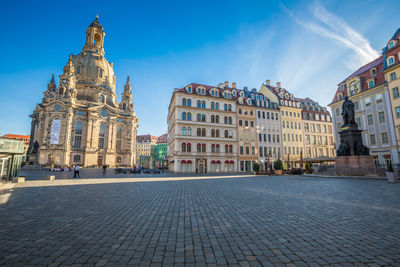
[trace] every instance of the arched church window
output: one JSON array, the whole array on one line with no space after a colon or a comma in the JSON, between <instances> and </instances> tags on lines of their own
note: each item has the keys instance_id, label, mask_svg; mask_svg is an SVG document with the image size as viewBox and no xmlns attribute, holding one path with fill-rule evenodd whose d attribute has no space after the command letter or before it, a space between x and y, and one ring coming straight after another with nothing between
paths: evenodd
<instances>
[{"instance_id":1,"label":"arched church window","mask_svg":"<svg viewBox=\"0 0 400 267\"><path fill-rule=\"evenodd\" d=\"M99 101L100 103L104 103L105 102L105 98L104 95L100 95L99 97Z\"/></svg>"},{"instance_id":2,"label":"arched church window","mask_svg":"<svg viewBox=\"0 0 400 267\"><path fill-rule=\"evenodd\" d=\"M54 107L55 112L56 111L59 111L61 107L59 106L61 105L56 104Z\"/></svg>"},{"instance_id":3,"label":"arched church window","mask_svg":"<svg viewBox=\"0 0 400 267\"><path fill-rule=\"evenodd\" d=\"M99 71L99 77L102 78L103 76L103 71L101 68Z\"/></svg>"},{"instance_id":4,"label":"arched church window","mask_svg":"<svg viewBox=\"0 0 400 267\"><path fill-rule=\"evenodd\" d=\"M116 148L117 153L118 152L121 152L122 148L122 128L118 127L117 130Z\"/></svg>"},{"instance_id":5,"label":"arched church window","mask_svg":"<svg viewBox=\"0 0 400 267\"><path fill-rule=\"evenodd\" d=\"M77 121L75 125L75 130L74 143L74 147L76 148L80 148L81 146L82 133L83 127L83 123L81 121Z\"/></svg>"},{"instance_id":6,"label":"arched church window","mask_svg":"<svg viewBox=\"0 0 400 267\"><path fill-rule=\"evenodd\" d=\"M79 155L74 155L73 160L75 162L80 162L81 156Z\"/></svg>"},{"instance_id":7,"label":"arched church window","mask_svg":"<svg viewBox=\"0 0 400 267\"><path fill-rule=\"evenodd\" d=\"M80 66L78 66L77 69L77 74L80 74Z\"/></svg>"},{"instance_id":8,"label":"arched church window","mask_svg":"<svg viewBox=\"0 0 400 267\"><path fill-rule=\"evenodd\" d=\"M103 124L100 124L99 130L99 134L98 147L100 149L104 149L105 133L105 124L101 123Z\"/></svg>"},{"instance_id":9,"label":"arched church window","mask_svg":"<svg viewBox=\"0 0 400 267\"><path fill-rule=\"evenodd\" d=\"M107 115L106 109L105 111L104 108L101 112L101 116L104 117L108 116Z\"/></svg>"}]
</instances>

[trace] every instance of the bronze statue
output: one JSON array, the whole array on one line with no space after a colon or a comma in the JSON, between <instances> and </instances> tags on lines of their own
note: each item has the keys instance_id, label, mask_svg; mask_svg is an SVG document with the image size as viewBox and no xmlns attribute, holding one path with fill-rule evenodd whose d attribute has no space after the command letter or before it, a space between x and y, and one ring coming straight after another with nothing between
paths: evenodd
<instances>
[{"instance_id":1,"label":"bronze statue","mask_svg":"<svg viewBox=\"0 0 400 267\"><path fill-rule=\"evenodd\" d=\"M337 151L337 156L350 156L350 149L349 145L345 142L342 142L340 145L338 150Z\"/></svg>"},{"instance_id":2,"label":"bronze statue","mask_svg":"<svg viewBox=\"0 0 400 267\"><path fill-rule=\"evenodd\" d=\"M354 103L350 100L349 101L348 96L346 96L342 106L342 110L343 126L352 125L352 124L356 124L355 119L354 107Z\"/></svg>"}]
</instances>

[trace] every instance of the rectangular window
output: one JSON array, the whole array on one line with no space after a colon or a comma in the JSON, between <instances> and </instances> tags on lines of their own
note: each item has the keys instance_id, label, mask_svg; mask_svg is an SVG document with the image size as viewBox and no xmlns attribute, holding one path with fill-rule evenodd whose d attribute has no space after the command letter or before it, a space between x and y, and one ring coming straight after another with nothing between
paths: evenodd
<instances>
[{"instance_id":1,"label":"rectangular window","mask_svg":"<svg viewBox=\"0 0 400 267\"><path fill-rule=\"evenodd\" d=\"M263 137L264 142L266 142L266 134L264 134Z\"/></svg>"},{"instance_id":2,"label":"rectangular window","mask_svg":"<svg viewBox=\"0 0 400 267\"><path fill-rule=\"evenodd\" d=\"M259 111L256 113L258 114L258 118L261 118L261 112Z\"/></svg>"},{"instance_id":3,"label":"rectangular window","mask_svg":"<svg viewBox=\"0 0 400 267\"><path fill-rule=\"evenodd\" d=\"M246 147L246 155L249 155L250 153L250 148L248 147Z\"/></svg>"},{"instance_id":4,"label":"rectangular window","mask_svg":"<svg viewBox=\"0 0 400 267\"><path fill-rule=\"evenodd\" d=\"M340 109L338 107L336 110L336 116L339 116L340 114Z\"/></svg>"},{"instance_id":5,"label":"rectangular window","mask_svg":"<svg viewBox=\"0 0 400 267\"><path fill-rule=\"evenodd\" d=\"M369 125L373 125L373 117L370 113L370 115L367 115L368 126Z\"/></svg>"},{"instance_id":6,"label":"rectangular window","mask_svg":"<svg viewBox=\"0 0 400 267\"><path fill-rule=\"evenodd\" d=\"M392 89L393 97L395 99L399 98L400 94L399 96L399 91L398 87L396 87Z\"/></svg>"},{"instance_id":7,"label":"rectangular window","mask_svg":"<svg viewBox=\"0 0 400 267\"><path fill-rule=\"evenodd\" d=\"M390 79L391 81L396 80L396 73L394 72L393 71L390 75Z\"/></svg>"},{"instance_id":8,"label":"rectangular window","mask_svg":"<svg viewBox=\"0 0 400 267\"><path fill-rule=\"evenodd\" d=\"M357 110L359 109L359 102L357 101L358 102L354 102L354 109Z\"/></svg>"},{"instance_id":9,"label":"rectangular window","mask_svg":"<svg viewBox=\"0 0 400 267\"><path fill-rule=\"evenodd\" d=\"M400 118L400 107L397 107L395 108L396 112L396 118Z\"/></svg>"},{"instance_id":10,"label":"rectangular window","mask_svg":"<svg viewBox=\"0 0 400 267\"><path fill-rule=\"evenodd\" d=\"M267 153L268 148L266 147L264 147L264 156L267 157L268 155L268 151Z\"/></svg>"},{"instance_id":11,"label":"rectangular window","mask_svg":"<svg viewBox=\"0 0 400 267\"><path fill-rule=\"evenodd\" d=\"M255 155L255 147L251 147L252 155Z\"/></svg>"},{"instance_id":12,"label":"rectangular window","mask_svg":"<svg viewBox=\"0 0 400 267\"><path fill-rule=\"evenodd\" d=\"M259 153L260 157L263 157L263 151L261 145L259 148Z\"/></svg>"},{"instance_id":13,"label":"rectangular window","mask_svg":"<svg viewBox=\"0 0 400 267\"><path fill-rule=\"evenodd\" d=\"M242 120L239 120L239 126L242 126Z\"/></svg>"},{"instance_id":14,"label":"rectangular window","mask_svg":"<svg viewBox=\"0 0 400 267\"><path fill-rule=\"evenodd\" d=\"M250 126L253 127L254 127L254 122L252 121L250 121Z\"/></svg>"},{"instance_id":15,"label":"rectangular window","mask_svg":"<svg viewBox=\"0 0 400 267\"><path fill-rule=\"evenodd\" d=\"M240 146L240 154L243 155L243 148L244 147Z\"/></svg>"},{"instance_id":16,"label":"rectangular window","mask_svg":"<svg viewBox=\"0 0 400 267\"><path fill-rule=\"evenodd\" d=\"M376 101L377 103L381 103L383 101L382 96L382 94L378 94L377 96L376 94Z\"/></svg>"},{"instance_id":17,"label":"rectangular window","mask_svg":"<svg viewBox=\"0 0 400 267\"><path fill-rule=\"evenodd\" d=\"M262 134L259 134L259 140L261 143L262 139Z\"/></svg>"},{"instance_id":18,"label":"rectangular window","mask_svg":"<svg viewBox=\"0 0 400 267\"><path fill-rule=\"evenodd\" d=\"M368 87L370 88L374 87L374 81L372 80L368 82Z\"/></svg>"},{"instance_id":19,"label":"rectangular window","mask_svg":"<svg viewBox=\"0 0 400 267\"><path fill-rule=\"evenodd\" d=\"M388 144L388 136L386 132L385 133L381 133L382 144Z\"/></svg>"},{"instance_id":20,"label":"rectangular window","mask_svg":"<svg viewBox=\"0 0 400 267\"><path fill-rule=\"evenodd\" d=\"M366 106L370 106L371 104L371 99L370 98L366 98L365 100L365 104Z\"/></svg>"},{"instance_id":21,"label":"rectangular window","mask_svg":"<svg viewBox=\"0 0 400 267\"><path fill-rule=\"evenodd\" d=\"M385 115L383 111L378 113L379 121L381 123L385 122Z\"/></svg>"},{"instance_id":22,"label":"rectangular window","mask_svg":"<svg viewBox=\"0 0 400 267\"><path fill-rule=\"evenodd\" d=\"M75 137L74 143L74 147L76 148L80 148L81 146L81 136L77 135Z\"/></svg>"},{"instance_id":23,"label":"rectangular window","mask_svg":"<svg viewBox=\"0 0 400 267\"><path fill-rule=\"evenodd\" d=\"M370 141L371 145L376 145L376 139L375 134L371 134L373 135L370 135Z\"/></svg>"},{"instance_id":24,"label":"rectangular window","mask_svg":"<svg viewBox=\"0 0 400 267\"><path fill-rule=\"evenodd\" d=\"M358 126L358 128L359 128L363 127L361 125L361 118L356 118L356 122Z\"/></svg>"},{"instance_id":25,"label":"rectangular window","mask_svg":"<svg viewBox=\"0 0 400 267\"><path fill-rule=\"evenodd\" d=\"M262 114L262 118L265 119L265 112L263 110Z\"/></svg>"}]
</instances>

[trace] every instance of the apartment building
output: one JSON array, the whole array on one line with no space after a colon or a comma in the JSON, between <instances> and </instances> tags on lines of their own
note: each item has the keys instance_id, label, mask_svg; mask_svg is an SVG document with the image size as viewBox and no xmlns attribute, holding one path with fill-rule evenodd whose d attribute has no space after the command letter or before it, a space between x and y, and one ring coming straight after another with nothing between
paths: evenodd
<instances>
[{"instance_id":1,"label":"apartment building","mask_svg":"<svg viewBox=\"0 0 400 267\"><path fill-rule=\"evenodd\" d=\"M200 84L192 83L180 89L175 89L172 96L169 107L168 120L168 138L169 170L173 172L194 173L207 173L234 172L238 170L237 155L238 148L237 145L236 105L237 91L235 82L229 88L229 83L225 82L216 86L212 86Z\"/></svg>"},{"instance_id":2,"label":"apartment building","mask_svg":"<svg viewBox=\"0 0 400 267\"><path fill-rule=\"evenodd\" d=\"M322 107L316 102L309 98L301 99L303 98L295 98L300 104L302 111L302 117L304 148L304 158L320 158L325 157L334 158L336 155L334 140L333 127L331 116L326 107Z\"/></svg>"}]
</instances>

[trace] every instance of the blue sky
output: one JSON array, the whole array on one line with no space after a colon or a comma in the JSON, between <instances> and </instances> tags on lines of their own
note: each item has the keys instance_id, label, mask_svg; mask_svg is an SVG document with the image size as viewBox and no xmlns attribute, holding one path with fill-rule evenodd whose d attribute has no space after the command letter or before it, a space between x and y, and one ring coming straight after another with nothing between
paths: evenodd
<instances>
[{"instance_id":1,"label":"blue sky","mask_svg":"<svg viewBox=\"0 0 400 267\"><path fill-rule=\"evenodd\" d=\"M70 53L78 54L84 45L86 29L98 13L106 34L104 43L107 60L114 62L114 70L117 77L117 95L122 92L127 75L131 76L134 98L135 110L139 118L138 134L161 135L167 131L167 117L169 101L174 88L180 88L192 82L214 85L224 81L236 82L239 87L259 88L262 82L269 78L273 84L280 80L283 86L298 97L310 97L324 105L329 103L339 82L361 65L376 57L400 24L398 19L399 1L233 1L73 1L63 2L43 1L10 1L3 3L0 14L0 134L14 133L19 134L30 134L30 115L41 98L52 73L60 75Z\"/></svg>"}]
</instances>

